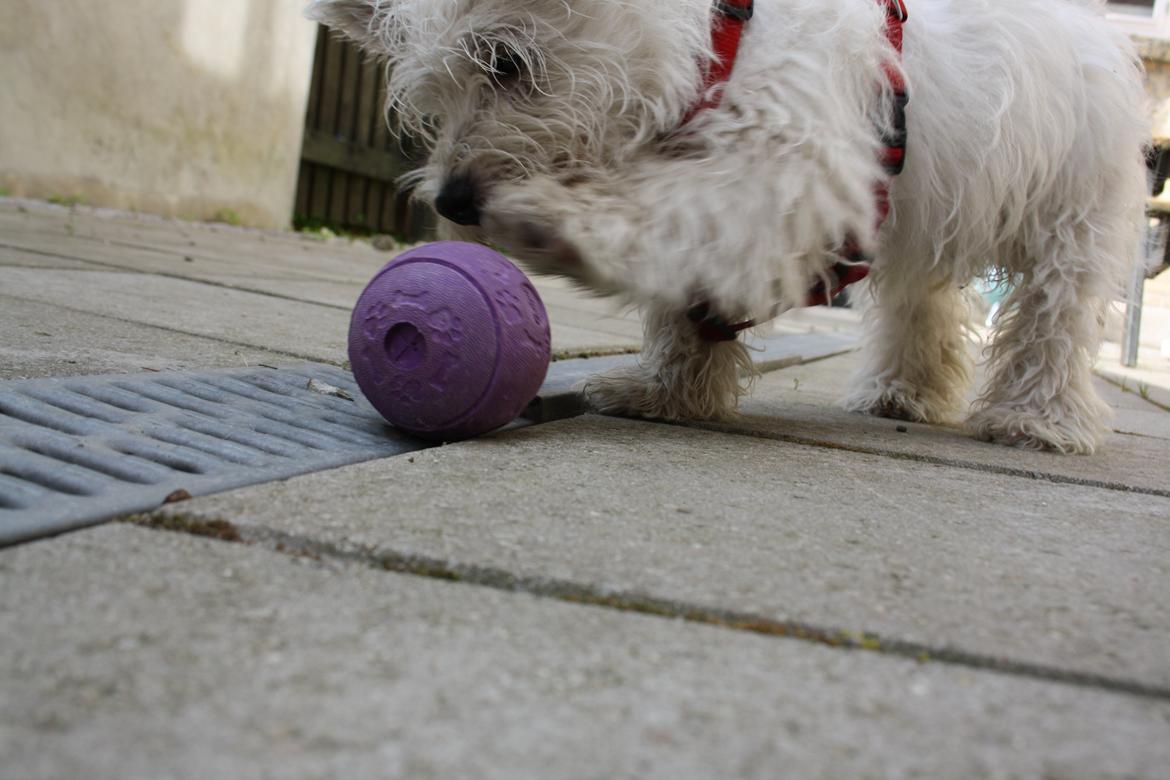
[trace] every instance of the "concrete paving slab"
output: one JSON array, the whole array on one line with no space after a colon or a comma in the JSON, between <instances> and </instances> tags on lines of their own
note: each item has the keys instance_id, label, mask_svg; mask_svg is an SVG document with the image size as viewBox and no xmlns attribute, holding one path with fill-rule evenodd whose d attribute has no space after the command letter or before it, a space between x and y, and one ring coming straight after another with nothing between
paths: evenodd
<instances>
[{"instance_id":1,"label":"concrete paving slab","mask_svg":"<svg viewBox=\"0 0 1170 780\"><path fill-rule=\"evenodd\" d=\"M193 254L165 254L103 243L97 244L76 238L51 237L42 241L23 241L27 246L44 245L35 249L17 248L0 244L0 266L74 269L96 272L128 271L146 275L202 281L217 286L307 302L324 304L339 309L351 309L367 280L350 273L349 279L327 278L325 272L300 270L279 259L264 261L255 258L211 259Z\"/></svg>"},{"instance_id":2,"label":"concrete paving slab","mask_svg":"<svg viewBox=\"0 0 1170 780\"><path fill-rule=\"evenodd\" d=\"M61 209L33 209L25 213L4 209L0 203L0 265L134 272L139 274L205 282L213 286L300 302L314 303L348 313L369 278L395 254L378 251L365 242L315 241L294 235L207 225L100 216ZM533 281L546 300L553 331L553 350L560 355L593 354L633 349L641 346L641 327L636 315L613 316L612 305L574 290L559 280L538 278ZM305 357L325 359L319 351ZM223 315L236 320L234 311Z\"/></svg>"},{"instance_id":3,"label":"concrete paving slab","mask_svg":"<svg viewBox=\"0 0 1170 780\"><path fill-rule=\"evenodd\" d=\"M1101 396L1113 409L1112 430L1120 434L1170 440L1170 413L1163 409L1141 398L1138 394L1125 391L1100 376L1094 378L1094 383ZM1123 446L1124 439L1117 439L1117 445Z\"/></svg>"},{"instance_id":4,"label":"concrete paving slab","mask_svg":"<svg viewBox=\"0 0 1170 780\"><path fill-rule=\"evenodd\" d=\"M594 314L636 323L640 321L635 308L623 305L613 299L596 297L582 290L566 280L553 276L532 274L530 278L535 286L539 289L546 304L571 309L583 314Z\"/></svg>"},{"instance_id":5,"label":"concrete paving slab","mask_svg":"<svg viewBox=\"0 0 1170 780\"><path fill-rule=\"evenodd\" d=\"M969 468L1031 475L1045 479L1107 485L1120 490L1136 490L1170 496L1170 464L1166 422L1152 405L1142 415L1128 409L1117 409L1115 415L1119 430L1142 435L1114 435L1099 453L1086 457L1033 452L976 441L958 427L922 425L849 413L837 405L861 357L856 353L821 362L792 367L767 375L758 381L751 396L741 403L742 418L732 423L706 426L715 429L892 455L929 462L945 462Z\"/></svg>"},{"instance_id":6,"label":"concrete paving slab","mask_svg":"<svg viewBox=\"0 0 1170 780\"><path fill-rule=\"evenodd\" d=\"M47 269L61 268L114 273L119 266L141 272L142 278L174 278L208 283L214 287L278 298L277 305L282 301L317 304L349 314L367 280L347 281L325 280L307 274L297 278L292 270L283 278L270 278L264 274L276 275L275 269L258 267L250 262L250 271L223 272L228 265L239 269L242 263L239 258L233 263L195 258L189 263L167 256L149 257L150 263L135 262L124 248L103 246L88 255L102 260L80 261L61 256L0 248L0 263L15 268L25 267ZM552 336L554 351L566 353L590 353L639 348L641 344L641 326L639 322L613 318L599 311L587 312L576 308L549 304L548 309L553 331ZM27 263L15 262L17 258L35 258ZM5 289L20 289L7 284ZM75 283L84 278L74 276ZM13 262L3 262L9 257Z\"/></svg>"},{"instance_id":7,"label":"concrete paving slab","mask_svg":"<svg viewBox=\"0 0 1170 780\"><path fill-rule=\"evenodd\" d=\"M184 516L229 521L248 533L279 532L345 549L435 560L448 567L487 566L524 576L582 583L603 592L631 592L793 621L1002 657L1166 687L1170 680L1170 499L1012 477L828 448L597 417L583 417L429 451L411 459L390 459L187 502L178 509Z\"/></svg>"},{"instance_id":8,"label":"concrete paving slab","mask_svg":"<svg viewBox=\"0 0 1170 780\"><path fill-rule=\"evenodd\" d=\"M545 300L545 304L556 324L585 333L596 334L596 338L608 338L617 344L640 347L642 342L642 326L639 320L612 316L601 311L602 307L600 303L591 311L585 311L574 305L558 305ZM538 288L539 291L544 299L544 292Z\"/></svg>"},{"instance_id":9,"label":"concrete paving slab","mask_svg":"<svg viewBox=\"0 0 1170 780\"><path fill-rule=\"evenodd\" d=\"M562 305L545 300L551 324L553 350L559 352L594 352L618 349L640 348L642 341L641 321L613 317L601 312L599 303L592 304L593 311L583 311L578 304ZM191 274L190 277L230 288L273 295L292 300L319 303L349 312L355 304L368 279L359 283L310 279L276 279L222 275L215 273ZM545 292L538 286L543 298Z\"/></svg>"},{"instance_id":10,"label":"concrete paving slab","mask_svg":"<svg viewBox=\"0 0 1170 780\"><path fill-rule=\"evenodd\" d=\"M566 325L555 319L556 314L550 310L550 326L554 359L568 359L598 355L619 354L639 350L641 346L641 339L634 339Z\"/></svg>"},{"instance_id":11,"label":"concrete paving slab","mask_svg":"<svg viewBox=\"0 0 1170 780\"><path fill-rule=\"evenodd\" d=\"M204 278L210 274L247 279L304 279L326 281L340 280L362 285L379 267L378 260L386 261L390 258L368 250L361 255L363 262L353 262L352 258L343 259L315 244L292 247L260 244L241 240L231 249L210 249L195 242L189 246L172 248L72 235L21 232L16 234L4 234L0 241L0 249L77 259L107 269L182 276L188 278Z\"/></svg>"},{"instance_id":12,"label":"concrete paving slab","mask_svg":"<svg viewBox=\"0 0 1170 780\"><path fill-rule=\"evenodd\" d=\"M38 204L22 213L6 208L0 198L0 232L8 242L32 242L40 251L63 252L85 258L102 251L102 262L120 262L125 268L148 272L178 270L197 279L201 273L277 279L307 277L362 286L384 264L410 244L388 252L374 249L368 241L338 239L320 239L310 234L254 230L227 226L164 220L145 215L97 213L84 209L69 210ZM572 285L556 277L535 276L531 279L551 308L567 307L580 313L609 317L613 311L610 304L576 290ZM192 265L174 266L175 256L192 258ZM117 248L134 250L129 257L119 258ZM628 315L624 318L637 322L637 316Z\"/></svg>"},{"instance_id":13,"label":"concrete paving slab","mask_svg":"<svg viewBox=\"0 0 1170 780\"><path fill-rule=\"evenodd\" d=\"M1115 410L1150 412L1150 413L1166 411L1147 400L1142 398L1136 388L1128 385L1124 388L1103 376L1099 375L1094 378L1095 386L1105 401Z\"/></svg>"},{"instance_id":14,"label":"concrete paving slab","mask_svg":"<svg viewBox=\"0 0 1170 780\"><path fill-rule=\"evenodd\" d=\"M74 213L67 228L103 240L153 248L162 251L183 251L184 246L195 247L210 255L228 259L239 250L241 243L256 247L259 252L283 253L289 250L302 250L315 254L321 253L340 261L376 263L378 252L368 240L282 230L267 230L228 225L221 223L190 222L178 220L156 220L148 215L124 214L95 219L86 214ZM59 232L62 225L45 223L46 230Z\"/></svg>"},{"instance_id":15,"label":"concrete paving slab","mask_svg":"<svg viewBox=\"0 0 1170 780\"><path fill-rule=\"evenodd\" d=\"M0 747L7 775L28 780L75 777L96 780L239 778L599 778L951 777L1156 778L1170 762L1170 703L812 645L339 564L287 557L244 546L118 525L0 553L0 623L6 642L0 661Z\"/></svg>"},{"instance_id":16,"label":"concrete paving slab","mask_svg":"<svg viewBox=\"0 0 1170 780\"><path fill-rule=\"evenodd\" d=\"M349 313L329 307L283 300L268 296L206 285L199 282L133 273L98 273L15 268L5 270L5 291L9 296L58 308L95 314L174 330L191 335L212 338L301 358L338 364L345 360ZM101 346L91 341L87 346Z\"/></svg>"},{"instance_id":17,"label":"concrete paving slab","mask_svg":"<svg viewBox=\"0 0 1170 780\"><path fill-rule=\"evenodd\" d=\"M65 269L82 270L101 270L83 261L59 256L4 247L0 247L0 267Z\"/></svg>"},{"instance_id":18,"label":"concrete paving slab","mask_svg":"<svg viewBox=\"0 0 1170 780\"><path fill-rule=\"evenodd\" d=\"M839 333L857 335L862 331L861 313L854 309L817 306L790 310L779 316L768 325L779 333L796 332Z\"/></svg>"},{"instance_id":19,"label":"concrete paving slab","mask_svg":"<svg viewBox=\"0 0 1170 780\"><path fill-rule=\"evenodd\" d=\"M119 221L80 213L7 215L0 207L0 245L77 258L143 272L166 272L177 270L186 273L210 272L273 278L302 277L346 280L359 283L368 278L390 258L364 243L312 241L299 235L176 222L156 226L145 236L140 226L125 227Z\"/></svg>"},{"instance_id":20,"label":"concrete paving slab","mask_svg":"<svg viewBox=\"0 0 1170 780\"><path fill-rule=\"evenodd\" d=\"M16 544L101 523L119 515L152 510L171 501L378 458L412 452L432 445L391 429L362 396L349 371L322 364L300 364L277 369L271 367L40 380L0 383L0 546Z\"/></svg>"},{"instance_id":21,"label":"concrete paving slab","mask_svg":"<svg viewBox=\"0 0 1170 780\"><path fill-rule=\"evenodd\" d=\"M31 199L0 197L0 224L32 227L47 232L72 233L105 239L145 241L167 245L194 240L214 243L219 236L231 241L241 236L272 243L298 244L303 243L348 243L348 239L337 237L327 239L321 234L237 226L215 221L194 221L115 209L82 205L64 206Z\"/></svg>"},{"instance_id":22,"label":"concrete paving slab","mask_svg":"<svg viewBox=\"0 0 1170 780\"><path fill-rule=\"evenodd\" d=\"M785 373L772 378L769 383L756 387L759 397L782 397L795 403L804 403L827 407L837 407L838 403L860 363L862 356L859 352L848 357L842 357L830 363L789 368ZM1114 429L1123 432L1139 432L1163 438L1170 438L1170 431L1165 427L1170 420L1163 410L1140 397L1136 392L1126 392L1111 382L1099 377L1095 381L1095 387L1114 412ZM977 394L978 381L967 392L967 402L973 402Z\"/></svg>"},{"instance_id":23,"label":"concrete paving slab","mask_svg":"<svg viewBox=\"0 0 1170 780\"><path fill-rule=\"evenodd\" d=\"M1120 364L1120 348L1114 344L1105 344L1095 367L1095 371L1113 383L1166 411L1170 411L1170 356L1158 350L1145 348L1140 350L1137 365L1133 367L1125 367Z\"/></svg>"},{"instance_id":24,"label":"concrete paving slab","mask_svg":"<svg viewBox=\"0 0 1170 780\"><path fill-rule=\"evenodd\" d=\"M253 260L257 269L279 268L282 264L300 273L357 281L370 276L397 252L378 251L368 241L335 238L331 239L310 238L306 234L261 232L230 228L214 228L198 226L186 233L187 240L161 231L145 236L125 231L97 230L96 234L112 244L171 254L192 255L195 259L213 263L238 261L244 246L250 260L243 272L251 272Z\"/></svg>"},{"instance_id":25,"label":"concrete paving slab","mask_svg":"<svg viewBox=\"0 0 1170 780\"><path fill-rule=\"evenodd\" d=\"M583 385L591 376L638 364L638 355L625 354L598 357L558 364L556 372L550 372L543 386L537 403L526 412L535 421L542 422L574 416L589 411L582 392ZM754 338L748 343L756 372L766 373L782 367L820 360L849 351L857 345L854 337L840 333L789 333L764 339Z\"/></svg>"},{"instance_id":26,"label":"concrete paving slab","mask_svg":"<svg viewBox=\"0 0 1170 780\"><path fill-rule=\"evenodd\" d=\"M193 278L216 285L288 299L293 301L319 304L350 313L365 286L365 282L325 281L314 279L278 279L231 276L212 273L207 273Z\"/></svg>"},{"instance_id":27,"label":"concrete paving slab","mask_svg":"<svg viewBox=\"0 0 1170 780\"><path fill-rule=\"evenodd\" d=\"M0 295L0 379L18 379L116 373L177 370L201 367L244 367L263 363L273 365L288 361L288 356L265 350L177 332L168 328L151 326Z\"/></svg>"}]
</instances>

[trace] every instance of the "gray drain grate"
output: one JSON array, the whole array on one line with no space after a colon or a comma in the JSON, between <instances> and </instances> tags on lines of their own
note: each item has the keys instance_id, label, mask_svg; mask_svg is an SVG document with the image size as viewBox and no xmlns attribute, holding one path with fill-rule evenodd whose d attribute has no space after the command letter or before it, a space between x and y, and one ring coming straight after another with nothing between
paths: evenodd
<instances>
[{"instance_id":1,"label":"gray drain grate","mask_svg":"<svg viewBox=\"0 0 1170 780\"><path fill-rule=\"evenodd\" d=\"M0 382L0 547L86 526L117 515L155 509L177 490L200 495L422 449L434 445L401 434L384 422L361 395L349 372L324 364L298 364L284 367ZM539 396L514 426L565 418L585 411L577 386L591 374L634 363L637 357L625 356L553 362ZM753 356L760 372L852 350L855 338L838 334L809 334L766 341ZM324 391L339 388L349 399Z\"/></svg>"},{"instance_id":2,"label":"gray drain grate","mask_svg":"<svg viewBox=\"0 0 1170 780\"><path fill-rule=\"evenodd\" d=\"M95 523L118 514L155 508L178 489L199 495L415 450L432 445L396 433L368 406L348 373L328 365L304 364L294 366L183 373L13 381L0 384L0 546ZM328 392L332 387L349 395L352 400Z\"/></svg>"}]
</instances>

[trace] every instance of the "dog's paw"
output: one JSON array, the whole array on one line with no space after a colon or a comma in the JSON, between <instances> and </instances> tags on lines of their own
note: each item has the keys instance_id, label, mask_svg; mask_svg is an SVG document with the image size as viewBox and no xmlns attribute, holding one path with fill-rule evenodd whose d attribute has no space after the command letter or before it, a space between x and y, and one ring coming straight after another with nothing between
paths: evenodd
<instances>
[{"instance_id":1,"label":"dog's paw","mask_svg":"<svg viewBox=\"0 0 1170 780\"><path fill-rule=\"evenodd\" d=\"M567 237L559 202L563 195L560 186L550 180L534 179L519 183L499 185L493 191L481 214L481 226L488 240L504 249L538 273L552 273L578 278L585 276L586 268L581 250Z\"/></svg>"},{"instance_id":2,"label":"dog's paw","mask_svg":"<svg viewBox=\"0 0 1170 780\"><path fill-rule=\"evenodd\" d=\"M842 406L849 411L911 422L932 423L944 423L950 418L953 411L948 404L932 398L916 389L899 381L889 385L868 385L855 390L842 401Z\"/></svg>"},{"instance_id":3,"label":"dog's paw","mask_svg":"<svg viewBox=\"0 0 1170 780\"><path fill-rule=\"evenodd\" d=\"M672 398L666 387L649 371L642 364L626 369L619 369L594 376L587 381L584 387L584 397L589 407L594 411L609 415L665 420L677 420L686 419L687 415L679 402Z\"/></svg>"},{"instance_id":4,"label":"dog's paw","mask_svg":"<svg viewBox=\"0 0 1170 780\"><path fill-rule=\"evenodd\" d=\"M1079 419L1073 416L1062 414L1058 415L1004 406L993 406L975 412L967 421L967 427L973 435L980 440L1026 449L1048 451L1066 454L1093 454L1100 445L1108 429L1102 421Z\"/></svg>"},{"instance_id":5,"label":"dog's paw","mask_svg":"<svg viewBox=\"0 0 1170 780\"><path fill-rule=\"evenodd\" d=\"M671 388L660 379L655 372L642 364L597 375L589 379L584 387L584 395L589 408L603 414L668 421L697 420L724 420L735 418L735 394L725 397L700 393L697 388Z\"/></svg>"}]
</instances>

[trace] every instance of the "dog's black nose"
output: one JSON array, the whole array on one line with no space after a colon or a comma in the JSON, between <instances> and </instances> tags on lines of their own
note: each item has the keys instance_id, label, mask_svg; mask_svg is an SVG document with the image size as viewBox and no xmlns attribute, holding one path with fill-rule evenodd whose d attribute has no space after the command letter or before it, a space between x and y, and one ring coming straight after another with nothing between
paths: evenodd
<instances>
[{"instance_id":1,"label":"dog's black nose","mask_svg":"<svg viewBox=\"0 0 1170 780\"><path fill-rule=\"evenodd\" d=\"M479 191L473 180L467 176L455 176L446 181L435 201L435 209L444 218L461 225L480 225L479 199Z\"/></svg>"}]
</instances>

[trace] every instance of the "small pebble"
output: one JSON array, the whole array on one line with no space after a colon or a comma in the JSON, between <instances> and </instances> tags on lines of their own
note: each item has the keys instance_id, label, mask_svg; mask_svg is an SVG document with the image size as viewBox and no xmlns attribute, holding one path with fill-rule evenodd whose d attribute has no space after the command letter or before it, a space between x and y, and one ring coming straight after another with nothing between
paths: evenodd
<instances>
[{"instance_id":1,"label":"small pebble","mask_svg":"<svg viewBox=\"0 0 1170 780\"><path fill-rule=\"evenodd\" d=\"M168 494L163 501L164 504L170 504L191 499L192 497L188 491L184 489L177 489Z\"/></svg>"},{"instance_id":2,"label":"small pebble","mask_svg":"<svg viewBox=\"0 0 1170 780\"><path fill-rule=\"evenodd\" d=\"M344 390L324 382L311 378L306 385L307 389L315 393L337 397L345 400L354 401L353 396Z\"/></svg>"}]
</instances>

